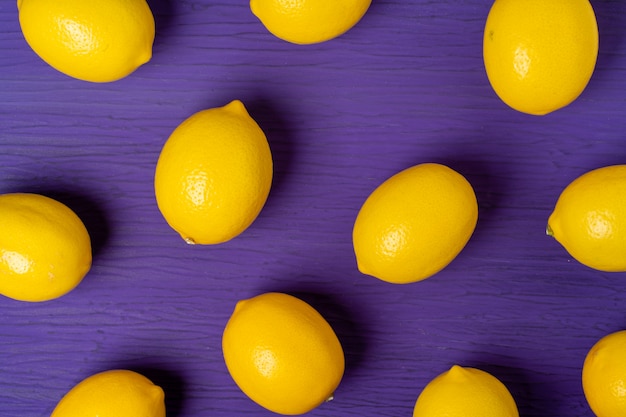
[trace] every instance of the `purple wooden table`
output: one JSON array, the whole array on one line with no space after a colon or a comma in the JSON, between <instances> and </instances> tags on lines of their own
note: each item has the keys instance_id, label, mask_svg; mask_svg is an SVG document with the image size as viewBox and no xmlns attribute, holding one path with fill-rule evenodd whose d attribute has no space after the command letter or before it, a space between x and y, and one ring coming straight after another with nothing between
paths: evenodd
<instances>
[{"instance_id":1,"label":"purple wooden table","mask_svg":"<svg viewBox=\"0 0 626 417\"><path fill-rule=\"evenodd\" d=\"M409 416L420 390L432 378L456 363L488 370L508 385L524 417L592 417L581 389L581 367L588 349L603 335L626 327L626 275L596 272L577 263L545 231L545 223L561 190L577 176L595 167L626 162L626 57L625 51L626 1L593 0L600 29L600 50L596 73L582 96L569 107L540 118L509 110L492 92L482 66L482 30L491 2L487 0L412 1L375 0L363 20L344 36L320 45L294 46L271 36L251 13L246 1L150 0L158 24L153 59L125 80L101 85L70 79L47 66L29 49L20 32L15 1L0 3L0 192L39 192L68 204L84 219L94 241L94 268L76 290L59 299L37 305L0 298L0 415L11 417L47 417L63 394L78 381L103 369L126 368L141 371L165 389L168 417L272 416L241 394L227 373L221 354L221 332L237 300L268 291L284 291L301 297L320 311L336 330L346 352L347 371L333 401L313 411L310 416ZM275 163L275 180L266 206L255 223L239 237L220 246L188 247L166 224L156 206L152 184L155 164L164 141L181 121L198 110L222 105L240 98L268 136ZM369 192L392 174L420 162L443 162L466 176L476 190L480 208L478 226L467 247L447 269L426 281L402 286L384 283L357 272L350 235L356 214Z\"/></svg>"}]
</instances>

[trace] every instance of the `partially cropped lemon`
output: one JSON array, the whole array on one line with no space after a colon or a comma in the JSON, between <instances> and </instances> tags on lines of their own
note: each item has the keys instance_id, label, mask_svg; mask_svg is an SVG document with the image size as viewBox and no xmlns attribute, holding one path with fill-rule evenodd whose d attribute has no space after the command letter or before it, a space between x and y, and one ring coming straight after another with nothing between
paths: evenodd
<instances>
[{"instance_id":1,"label":"partially cropped lemon","mask_svg":"<svg viewBox=\"0 0 626 417\"><path fill-rule=\"evenodd\" d=\"M575 179L562 191L548 220L547 233L554 238L566 249L569 254L581 263L593 269L610 272L626 272L626 165L613 165L592 170Z\"/></svg>"},{"instance_id":2,"label":"partially cropped lemon","mask_svg":"<svg viewBox=\"0 0 626 417\"><path fill-rule=\"evenodd\" d=\"M570 104L584 91L594 71L597 59L599 38L596 18L589 0L495 0L487 18L484 30L483 53L486 72L491 85L502 101L518 111L534 115L545 115Z\"/></svg>"},{"instance_id":3,"label":"partially cropped lemon","mask_svg":"<svg viewBox=\"0 0 626 417\"><path fill-rule=\"evenodd\" d=\"M155 385L143 375L133 371L121 370L110 370L95 374L81 381L65 394L52 413L51 417L165 417L164 391L159 386Z\"/></svg>"},{"instance_id":4,"label":"partially cropped lemon","mask_svg":"<svg viewBox=\"0 0 626 417\"><path fill-rule=\"evenodd\" d=\"M442 270L458 255L468 242L477 224L478 205L472 186L461 174L442 164L427 163L411 167L400 172L385 181L368 197L358 213L353 230L353 245L358 267L361 272L391 283L409 283L425 279Z\"/></svg>"},{"instance_id":5,"label":"partially cropped lemon","mask_svg":"<svg viewBox=\"0 0 626 417\"><path fill-rule=\"evenodd\" d=\"M582 383L585 396L590 407L597 417L621 417L626 416L626 331L622 330L604 336L590 349L584 361L582 372Z\"/></svg>"},{"instance_id":6,"label":"partially cropped lemon","mask_svg":"<svg viewBox=\"0 0 626 417\"><path fill-rule=\"evenodd\" d=\"M330 325L312 306L293 296L281 293L267 293L238 302L224 330L222 343L225 362L231 376L242 391L257 404L279 414L296 415L308 412L331 399L344 374L344 355L340 342Z\"/></svg>"},{"instance_id":7,"label":"partially cropped lemon","mask_svg":"<svg viewBox=\"0 0 626 417\"><path fill-rule=\"evenodd\" d=\"M369 8L372 0L302 0L296 1L274 0L250 0L251 11L273 35L283 40L296 44L312 44L327 41L342 35L358 23Z\"/></svg>"},{"instance_id":8,"label":"partially cropped lemon","mask_svg":"<svg viewBox=\"0 0 626 417\"><path fill-rule=\"evenodd\" d=\"M92 82L109 82L124 78L151 59L155 30L154 16L145 0L17 0L21 28L26 41L37 55L55 69L71 77Z\"/></svg>"},{"instance_id":9,"label":"partially cropped lemon","mask_svg":"<svg viewBox=\"0 0 626 417\"><path fill-rule=\"evenodd\" d=\"M272 155L265 134L248 113L241 101L235 100L223 107L200 111L187 119L174 130L162 149L155 171L155 192L158 206L167 223L190 244L216 244L225 242L237 236L249 227L258 216L268 197L273 175Z\"/></svg>"},{"instance_id":10,"label":"partially cropped lemon","mask_svg":"<svg viewBox=\"0 0 626 417\"><path fill-rule=\"evenodd\" d=\"M0 194L0 293L16 300L36 302L57 298L69 292L79 284L90 269L92 260L91 243L88 232L81 220L69 207L53 199L42 195L25 193Z\"/></svg>"},{"instance_id":11,"label":"partially cropped lemon","mask_svg":"<svg viewBox=\"0 0 626 417\"><path fill-rule=\"evenodd\" d=\"M491 374L479 369L454 365L451 369L441 374L428 383L419 396L414 407L413 417L519 417L519 413L513 397L504 384Z\"/></svg>"}]
</instances>

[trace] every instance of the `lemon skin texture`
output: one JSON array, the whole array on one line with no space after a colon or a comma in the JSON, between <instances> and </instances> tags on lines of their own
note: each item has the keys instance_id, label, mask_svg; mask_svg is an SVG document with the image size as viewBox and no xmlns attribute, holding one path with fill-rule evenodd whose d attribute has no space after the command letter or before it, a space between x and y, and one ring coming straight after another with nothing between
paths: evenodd
<instances>
[{"instance_id":1,"label":"lemon skin texture","mask_svg":"<svg viewBox=\"0 0 626 417\"><path fill-rule=\"evenodd\" d=\"M92 258L90 237L83 223L73 211L62 203L43 195L24 193L0 194L0 272L0 293L15 300L35 302L46 301L60 297L71 291L80 283L91 267Z\"/></svg>"},{"instance_id":2,"label":"lemon skin texture","mask_svg":"<svg viewBox=\"0 0 626 417\"><path fill-rule=\"evenodd\" d=\"M310 411L332 398L333 393L341 381L345 366L344 354L340 342L328 322L311 306L298 298L282 293L267 293L238 302L224 330L222 344L224 359L229 372L235 382L248 397L261 406L276 413L286 415L299 415Z\"/></svg>"},{"instance_id":3,"label":"lemon skin texture","mask_svg":"<svg viewBox=\"0 0 626 417\"><path fill-rule=\"evenodd\" d=\"M50 417L162 417L166 415L163 390L144 376L133 371L120 369L121 370L111 370L92 375L75 385L59 402Z\"/></svg>"},{"instance_id":4,"label":"lemon skin texture","mask_svg":"<svg viewBox=\"0 0 626 417\"><path fill-rule=\"evenodd\" d=\"M505 385L492 375L479 369L454 365L447 371L438 376L428 383L417 399L412 417L520 417L515 401Z\"/></svg>"},{"instance_id":5,"label":"lemon skin texture","mask_svg":"<svg viewBox=\"0 0 626 417\"><path fill-rule=\"evenodd\" d=\"M99 83L116 81L127 76L151 59L153 43L155 35L155 24L153 14L145 0L18 0L17 4L21 29L27 43L38 56L49 65L62 73L74 78L86 81Z\"/></svg>"},{"instance_id":6,"label":"lemon skin texture","mask_svg":"<svg viewBox=\"0 0 626 417\"><path fill-rule=\"evenodd\" d=\"M252 12L272 34L281 39L294 44L313 44L328 41L345 33L359 22L370 6L372 0L302 0L296 1L274 0L250 0L250 7Z\"/></svg>"},{"instance_id":7,"label":"lemon skin texture","mask_svg":"<svg viewBox=\"0 0 626 417\"><path fill-rule=\"evenodd\" d=\"M599 39L597 21L592 7L588 0L495 0L487 18L484 30L483 51L484 63L489 82L502 101L515 110L532 115L544 115L564 107L571 103L583 92L592 76L597 60Z\"/></svg>"},{"instance_id":8,"label":"lemon skin texture","mask_svg":"<svg viewBox=\"0 0 626 417\"><path fill-rule=\"evenodd\" d=\"M561 193L551 214L548 219L547 234L555 238L576 261L594 269L609 272L626 272L626 165L613 165L592 170L582 175L570 183Z\"/></svg>"},{"instance_id":9,"label":"lemon skin texture","mask_svg":"<svg viewBox=\"0 0 626 417\"><path fill-rule=\"evenodd\" d=\"M424 280L442 270L458 255L468 242L476 226L478 217L478 204L471 184L459 173L444 165L432 163L425 163L408 168L392 176L373 191L363 204L356 218L353 229L353 247L359 271L390 283L403 284Z\"/></svg>"},{"instance_id":10,"label":"lemon skin texture","mask_svg":"<svg viewBox=\"0 0 626 417\"><path fill-rule=\"evenodd\" d=\"M626 379L626 331L622 330L603 336L590 350L584 360L582 372L582 382L584 394L591 409L597 417L621 417L626 415L626 391L624 387Z\"/></svg>"},{"instance_id":11,"label":"lemon skin texture","mask_svg":"<svg viewBox=\"0 0 626 417\"><path fill-rule=\"evenodd\" d=\"M191 116L177 127L165 143L158 160L155 172L155 193L158 206L167 223L189 244L219 244L230 240L245 231L258 216L268 197L272 182L273 166L271 151L265 135L259 126L250 116L241 101L235 100L225 106L201 111Z\"/></svg>"}]
</instances>

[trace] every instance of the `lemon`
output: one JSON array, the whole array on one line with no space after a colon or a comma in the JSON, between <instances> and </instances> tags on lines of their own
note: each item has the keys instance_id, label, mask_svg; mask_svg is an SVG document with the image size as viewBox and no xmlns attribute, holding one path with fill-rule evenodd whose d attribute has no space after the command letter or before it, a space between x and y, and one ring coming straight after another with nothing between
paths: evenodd
<instances>
[{"instance_id":1,"label":"lemon","mask_svg":"<svg viewBox=\"0 0 626 417\"><path fill-rule=\"evenodd\" d=\"M514 399L504 384L491 374L479 369L454 365L447 371L441 374L429 382L420 394L414 408L413 417L519 417L519 413Z\"/></svg>"},{"instance_id":2,"label":"lemon","mask_svg":"<svg viewBox=\"0 0 626 417\"><path fill-rule=\"evenodd\" d=\"M392 176L372 192L360 209L353 228L353 245L358 268L361 272L391 283L409 283L426 279L446 267L461 251L469 240L477 224L478 210L477 200L471 185L461 174L444 165L432 163L425 163L408 168Z\"/></svg>"},{"instance_id":3,"label":"lemon","mask_svg":"<svg viewBox=\"0 0 626 417\"><path fill-rule=\"evenodd\" d=\"M81 381L65 394L53 411L51 417L165 417L164 391L160 387L155 385L147 378L141 374L128 370L116 369L95 374Z\"/></svg>"},{"instance_id":4,"label":"lemon","mask_svg":"<svg viewBox=\"0 0 626 417\"><path fill-rule=\"evenodd\" d=\"M280 39L296 44L311 44L324 42L342 35L358 23L369 8L372 0L302 0L296 1L274 0L250 0L251 11L262 23L268 31Z\"/></svg>"},{"instance_id":5,"label":"lemon","mask_svg":"<svg viewBox=\"0 0 626 417\"><path fill-rule=\"evenodd\" d=\"M582 376L583 391L590 407L597 417L621 417L626 416L626 331L622 330L604 336L590 349L583 363Z\"/></svg>"},{"instance_id":6,"label":"lemon","mask_svg":"<svg viewBox=\"0 0 626 417\"><path fill-rule=\"evenodd\" d=\"M145 0L17 0L20 26L26 41L37 55L55 69L73 78L93 82L111 82L125 77L150 60L152 55L152 47L155 35L155 24L153 15Z\"/></svg>"},{"instance_id":7,"label":"lemon","mask_svg":"<svg viewBox=\"0 0 626 417\"><path fill-rule=\"evenodd\" d=\"M230 374L241 390L256 403L276 413L288 415L304 414L330 399L342 378L344 370L344 355L340 342L328 322L309 304L293 296L281 293L267 293L238 302L224 330L222 342L224 359Z\"/></svg>"},{"instance_id":8,"label":"lemon","mask_svg":"<svg viewBox=\"0 0 626 417\"><path fill-rule=\"evenodd\" d=\"M235 100L223 107L204 110L192 115L177 127L165 143L158 160L155 173L155 192L158 206L167 223L190 244L216 244L225 242L239 235L253 223L264 205L270 190L273 173L272 155L265 134L248 113L241 101Z\"/></svg>"},{"instance_id":9,"label":"lemon","mask_svg":"<svg viewBox=\"0 0 626 417\"><path fill-rule=\"evenodd\" d=\"M485 69L491 86L502 101L515 110L534 115L544 115L566 106L575 100L585 89L593 73L597 61L599 36L595 14L588 0L495 0L488 15L484 29L483 52Z\"/></svg>"},{"instance_id":10,"label":"lemon","mask_svg":"<svg viewBox=\"0 0 626 417\"><path fill-rule=\"evenodd\" d=\"M16 300L36 302L49 300L60 297L73 289L79 284L90 269L92 260L90 237L82 221L70 208L55 200L42 195L25 193L0 194L0 273L0 293Z\"/></svg>"},{"instance_id":11,"label":"lemon","mask_svg":"<svg viewBox=\"0 0 626 417\"><path fill-rule=\"evenodd\" d=\"M582 175L570 183L561 193L551 214L548 219L547 234L555 238L575 260L593 269L610 272L626 272L626 206L623 201L626 194L626 165L613 165L592 170Z\"/></svg>"}]
</instances>

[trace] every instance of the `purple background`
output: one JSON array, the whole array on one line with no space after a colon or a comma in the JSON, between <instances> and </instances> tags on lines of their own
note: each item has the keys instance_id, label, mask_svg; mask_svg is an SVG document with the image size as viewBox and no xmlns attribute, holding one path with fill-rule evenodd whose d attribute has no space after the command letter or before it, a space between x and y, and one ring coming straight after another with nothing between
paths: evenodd
<instances>
[{"instance_id":1,"label":"purple background","mask_svg":"<svg viewBox=\"0 0 626 417\"><path fill-rule=\"evenodd\" d=\"M301 297L320 311L336 330L345 350L348 368L333 401L311 412L310 416L410 416L417 397L427 382L456 363L488 370L508 385L524 417L592 417L581 389L581 367L587 351L603 335L626 327L626 278L623 273L602 273L577 264L545 231L546 221L560 192L574 178L595 167L626 162L624 142L626 100L625 1L593 0L600 29L600 51L596 70L585 92L570 106L544 117L524 115L505 106L490 89L482 64L482 30L491 2L487 0L404 1L376 0L360 23L345 35L324 44L305 46L291 45L270 35L251 13L247 2L149 0L158 24L153 59L130 76L115 83L94 84L71 79L50 68L31 51L21 36L15 1L0 2L0 192L39 192L58 199L73 208L87 224L95 247L92 271L72 293L51 302L30 304L0 297L0 414L4 416L47 417L63 394L80 380L96 372L119 367L141 371L165 389L168 417L271 415L244 396L230 379L221 356L221 332L237 300L268 291L284 291ZM267 204L254 224L236 239L218 246L188 247L165 223L156 206L152 184L155 164L164 141L179 123L197 110L221 105L240 98L268 136L275 163L275 179ZM392 174L421 162L443 162L466 176L476 190L480 208L477 230L463 252L444 271L423 282L403 286L385 283L357 272L350 235L358 209L372 190Z\"/></svg>"}]
</instances>

